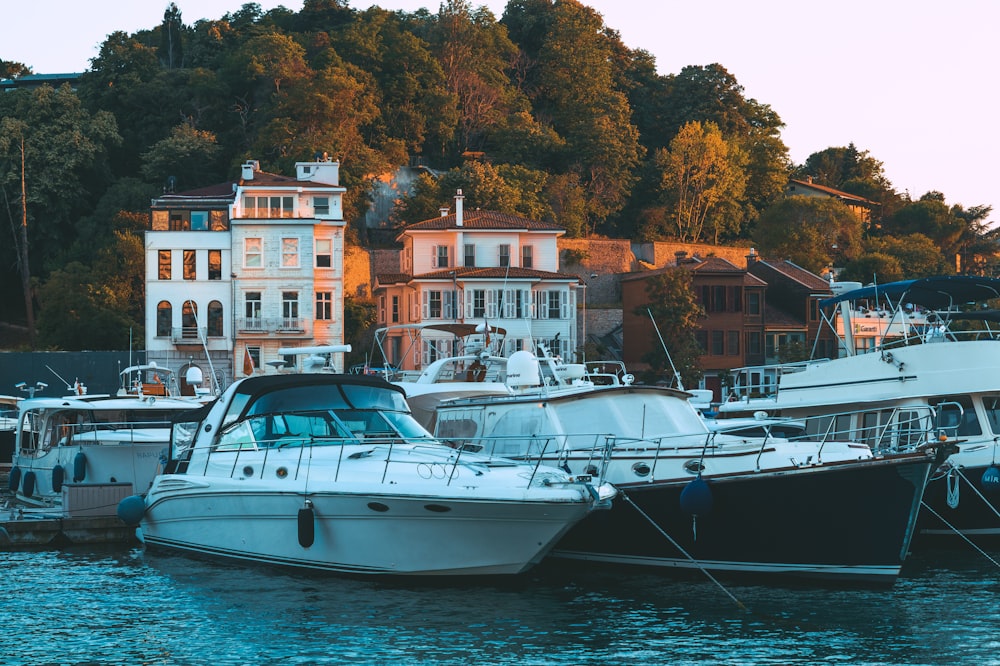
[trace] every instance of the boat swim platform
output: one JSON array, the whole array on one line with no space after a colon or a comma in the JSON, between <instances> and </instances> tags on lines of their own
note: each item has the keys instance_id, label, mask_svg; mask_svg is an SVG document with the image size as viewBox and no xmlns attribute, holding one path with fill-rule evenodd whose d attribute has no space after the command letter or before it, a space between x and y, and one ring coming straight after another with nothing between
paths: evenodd
<instances>
[{"instance_id":1,"label":"boat swim platform","mask_svg":"<svg viewBox=\"0 0 1000 666\"><path fill-rule=\"evenodd\" d=\"M118 501L132 493L131 484L66 484L63 494L63 506L35 507L17 503L10 491L5 491L0 512L0 551L44 549L59 549L71 546L102 545L134 546L139 544L134 528L124 524L116 515Z\"/></svg>"}]
</instances>

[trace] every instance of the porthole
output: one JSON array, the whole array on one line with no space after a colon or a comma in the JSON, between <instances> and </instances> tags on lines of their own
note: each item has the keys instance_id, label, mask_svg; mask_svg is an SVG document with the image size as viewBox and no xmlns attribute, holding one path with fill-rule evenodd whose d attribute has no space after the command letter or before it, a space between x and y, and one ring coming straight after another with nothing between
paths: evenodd
<instances>
[{"instance_id":1,"label":"porthole","mask_svg":"<svg viewBox=\"0 0 1000 666\"><path fill-rule=\"evenodd\" d=\"M644 462L638 462L632 465L632 469L635 474L640 477L644 477L649 475L651 471L649 464Z\"/></svg>"},{"instance_id":2,"label":"porthole","mask_svg":"<svg viewBox=\"0 0 1000 666\"><path fill-rule=\"evenodd\" d=\"M384 512L388 512L389 508L388 506L382 503L378 502L371 502L366 505L372 510L380 513Z\"/></svg>"},{"instance_id":3,"label":"porthole","mask_svg":"<svg viewBox=\"0 0 1000 666\"><path fill-rule=\"evenodd\" d=\"M254 471L253 467L248 465L243 468L243 473L245 477L251 477L254 475Z\"/></svg>"},{"instance_id":4,"label":"porthole","mask_svg":"<svg viewBox=\"0 0 1000 666\"><path fill-rule=\"evenodd\" d=\"M276 471L276 475L279 479L283 479L288 476L288 472L287 468L283 467L279 467Z\"/></svg>"},{"instance_id":5,"label":"porthole","mask_svg":"<svg viewBox=\"0 0 1000 666\"><path fill-rule=\"evenodd\" d=\"M690 460L684 463L683 468L689 473L693 474L697 474L702 473L705 469L705 467L701 460Z\"/></svg>"},{"instance_id":6,"label":"porthole","mask_svg":"<svg viewBox=\"0 0 1000 666\"><path fill-rule=\"evenodd\" d=\"M448 512L452 509L449 507L437 504L427 504L424 508L429 511L437 513L443 513Z\"/></svg>"}]
</instances>

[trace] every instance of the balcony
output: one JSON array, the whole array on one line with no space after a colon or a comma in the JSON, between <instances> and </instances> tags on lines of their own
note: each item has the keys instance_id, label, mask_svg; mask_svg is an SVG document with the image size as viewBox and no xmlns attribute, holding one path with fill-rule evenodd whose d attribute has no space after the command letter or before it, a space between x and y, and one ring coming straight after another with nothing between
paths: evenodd
<instances>
[{"instance_id":1,"label":"balcony","mask_svg":"<svg viewBox=\"0 0 1000 666\"><path fill-rule=\"evenodd\" d=\"M176 327L171 329L171 342L178 346L201 346L206 337L206 329L197 327Z\"/></svg>"},{"instance_id":2,"label":"balcony","mask_svg":"<svg viewBox=\"0 0 1000 666\"><path fill-rule=\"evenodd\" d=\"M237 329L242 333L259 334L269 333L290 334L300 334L305 333L304 321L300 318L277 317L277 318L256 318L243 318L237 319L236 324Z\"/></svg>"}]
</instances>

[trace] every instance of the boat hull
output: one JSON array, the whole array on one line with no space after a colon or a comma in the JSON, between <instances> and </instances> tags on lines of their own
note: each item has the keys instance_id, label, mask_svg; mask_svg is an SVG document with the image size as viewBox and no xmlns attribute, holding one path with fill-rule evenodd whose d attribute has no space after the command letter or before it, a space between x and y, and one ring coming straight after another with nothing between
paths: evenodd
<instances>
[{"instance_id":1,"label":"boat hull","mask_svg":"<svg viewBox=\"0 0 1000 666\"><path fill-rule=\"evenodd\" d=\"M715 573L819 579L854 583L890 585L896 580L912 539L925 484L935 461L929 454L828 465L822 467L749 474L708 480L712 501L709 512L695 517L681 509L681 495L688 482L623 483L610 511L593 514L569 532L551 553L554 557L656 567L680 571L707 570Z\"/></svg>"},{"instance_id":2,"label":"boat hull","mask_svg":"<svg viewBox=\"0 0 1000 666\"><path fill-rule=\"evenodd\" d=\"M305 516L312 527L300 527L300 511L306 507L306 494L295 492L277 492L205 478L191 481L189 488L149 495L139 534L145 545L194 554L303 569L356 574L437 575L485 575L521 573L540 561L569 527L585 517L593 507L587 502L539 502L389 493L383 494L359 491L309 492L308 497L312 513Z\"/></svg>"}]
</instances>

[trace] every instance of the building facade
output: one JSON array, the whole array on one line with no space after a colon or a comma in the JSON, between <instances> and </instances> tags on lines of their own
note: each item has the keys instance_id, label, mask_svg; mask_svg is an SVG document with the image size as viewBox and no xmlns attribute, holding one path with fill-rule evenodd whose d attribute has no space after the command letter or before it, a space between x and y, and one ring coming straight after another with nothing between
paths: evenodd
<instances>
[{"instance_id":1,"label":"building facade","mask_svg":"<svg viewBox=\"0 0 1000 666\"><path fill-rule=\"evenodd\" d=\"M402 245L399 272L378 274L374 291L378 303L378 326L397 328L388 331L383 348L385 359L372 359L405 370L421 369L441 356L460 353L461 341L448 332L425 329L419 346L411 348L405 325L430 324L482 324L505 331L504 353L533 348L542 341L555 353L570 358L577 350L577 292L580 280L574 275L560 274L557 238L566 232L560 227L494 211L465 211L461 191L455 196L455 212L443 208L439 217L411 224L396 237Z\"/></svg>"},{"instance_id":2,"label":"building facade","mask_svg":"<svg viewBox=\"0 0 1000 666\"><path fill-rule=\"evenodd\" d=\"M179 369L182 393L195 392L183 382L186 369L196 365L212 382L214 391L247 374L272 371L280 363L293 368L298 361L296 354L280 355L278 349L343 343L343 277L344 225L338 163L318 154L314 161L297 163L294 177L263 172L255 160L243 164L239 180L183 193L166 193L152 202L150 227L146 234L146 360Z\"/></svg>"}]
</instances>

